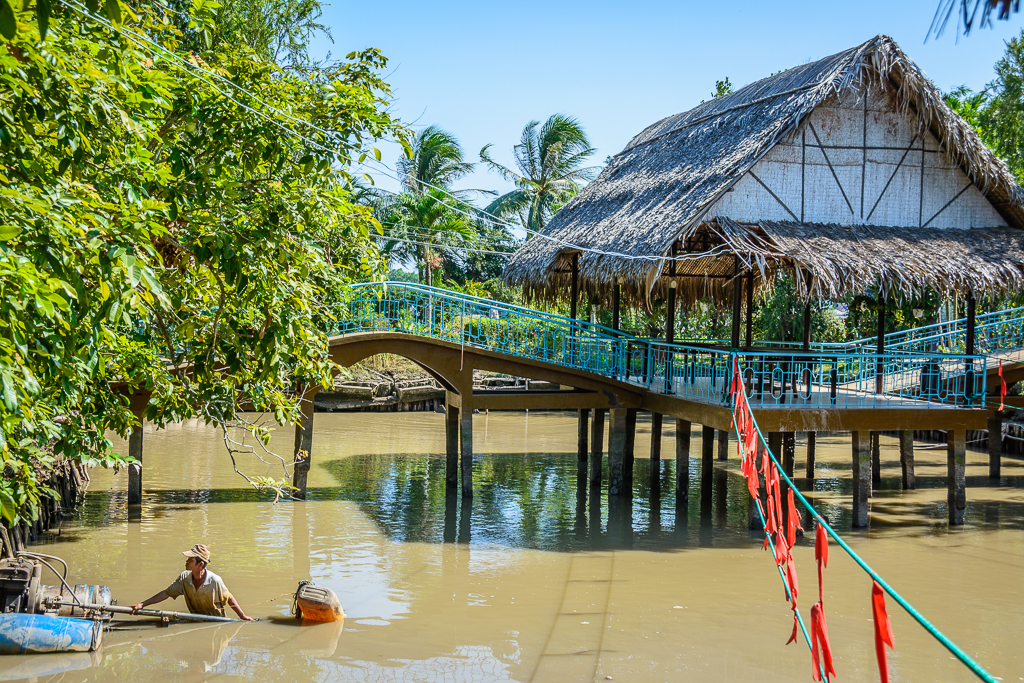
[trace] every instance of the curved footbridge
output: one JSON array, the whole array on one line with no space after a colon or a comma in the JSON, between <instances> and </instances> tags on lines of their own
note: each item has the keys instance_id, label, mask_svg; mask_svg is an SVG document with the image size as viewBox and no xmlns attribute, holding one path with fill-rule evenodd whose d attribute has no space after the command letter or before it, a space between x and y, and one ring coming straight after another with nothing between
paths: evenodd
<instances>
[{"instance_id":1,"label":"curved footbridge","mask_svg":"<svg viewBox=\"0 0 1024 683\"><path fill-rule=\"evenodd\" d=\"M579 411L579 459L594 485L601 480L607 417L609 494L622 496L630 491L637 410L652 412L652 458L659 460L663 417L675 418L677 491L686 497L692 424L702 425L702 469L712 471L716 441L719 460L727 459L732 419L728 390L736 366L757 419L791 476L794 468L795 432L808 432L807 477L814 478L814 439L817 431L852 432L854 525L867 525L867 501L872 485L879 484L878 433L888 431L900 433L903 486L914 488L913 431L945 430L948 436L948 493L951 524L962 524L966 502L964 469L967 431L993 426L992 389L998 402L998 357L1003 356L1003 377L1024 372L1020 357L1023 311L1003 312L991 321L974 321L974 336L986 340L988 355L963 353L964 321L951 321L939 329L887 335L880 354L877 340L800 347L762 341L741 349L728 349L713 341L673 343L635 337L608 327L444 290L405 283L371 283L353 286L350 299L340 310L329 340L332 359L343 367L383 352L411 359L446 387L447 487L472 496L473 411L488 409L571 409ZM544 383L542 389L473 389L473 370L502 373ZM307 401L306 418L296 432L296 452L309 452L312 436L312 401ZM310 458L296 461L295 486L303 492ZM991 451L993 476L998 476L999 447Z\"/></svg>"}]
</instances>

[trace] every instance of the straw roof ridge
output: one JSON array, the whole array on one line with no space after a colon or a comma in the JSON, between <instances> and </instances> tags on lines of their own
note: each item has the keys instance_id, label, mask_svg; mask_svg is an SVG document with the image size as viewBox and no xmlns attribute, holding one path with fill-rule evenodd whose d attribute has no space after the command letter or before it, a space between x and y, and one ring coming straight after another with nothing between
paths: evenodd
<instances>
[{"instance_id":1,"label":"straw roof ridge","mask_svg":"<svg viewBox=\"0 0 1024 683\"><path fill-rule=\"evenodd\" d=\"M693 234L707 218L707 210L781 139L796 130L815 108L847 91L865 95L873 86L895 92L900 111L914 115L922 128L930 129L952 161L962 168L1013 227L1024 228L1024 196L1004 162L987 148L972 128L946 104L941 93L889 37L880 35L854 48L771 76L651 125L634 138L589 185L556 214L540 236L531 237L510 260L503 275L508 283L523 284L527 296L546 298L564 296L564 277L558 277L573 253L578 253L581 284L589 292L604 289L617 277L639 300L647 299L663 271L664 261L651 260L668 256L672 244Z\"/></svg>"}]
</instances>

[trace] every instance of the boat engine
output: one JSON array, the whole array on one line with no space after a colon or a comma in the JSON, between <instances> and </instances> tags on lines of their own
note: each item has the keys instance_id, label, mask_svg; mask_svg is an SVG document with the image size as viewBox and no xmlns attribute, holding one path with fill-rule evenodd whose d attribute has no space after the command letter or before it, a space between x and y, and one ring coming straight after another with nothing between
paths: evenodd
<instances>
[{"instance_id":1,"label":"boat engine","mask_svg":"<svg viewBox=\"0 0 1024 683\"><path fill-rule=\"evenodd\" d=\"M45 559L53 559L63 564L63 560L50 556L23 555L15 559L0 560L0 613L47 614L66 617L96 617L91 613L87 614L83 609L74 606L62 605L55 609L47 603L52 600L77 602L83 604L112 605L110 589L106 586L79 584L72 587L66 583L66 564L64 577L57 573L61 585L55 586L42 584L42 570L44 563L53 569Z\"/></svg>"}]
</instances>

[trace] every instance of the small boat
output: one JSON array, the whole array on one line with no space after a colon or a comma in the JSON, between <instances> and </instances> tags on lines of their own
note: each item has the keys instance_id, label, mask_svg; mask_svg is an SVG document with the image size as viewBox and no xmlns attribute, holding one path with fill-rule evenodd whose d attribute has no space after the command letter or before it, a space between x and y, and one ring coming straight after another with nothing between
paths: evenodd
<instances>
[{"instance_id":1,"label":"small boat","mask_svg":"<svg viewBox=\"0 0 1024 683\"><path fill-rule=\"evenodd\" d=\"M344 613L340 601L335 593L330 589L314 585L311 581L300 581L293 604L293 614L298 618L319 622L334 622L344 619Z\"/></svg>"}]
</instances>

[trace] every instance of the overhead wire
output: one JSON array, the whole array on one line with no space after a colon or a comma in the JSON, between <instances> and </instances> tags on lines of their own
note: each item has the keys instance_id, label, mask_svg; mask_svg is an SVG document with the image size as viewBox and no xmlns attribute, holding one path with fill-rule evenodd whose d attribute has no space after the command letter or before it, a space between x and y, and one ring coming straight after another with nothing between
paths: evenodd
<instances>
[{"instance_id":1,"label":"overhead wire","mask_svg":"<svg viewBox=\"0 0 1024 683\"><path fill-rule=\"evenodd\" d=\"M165 47L143 35L124 28L115 26L103 17L90 11L77 0L66 0L65 6L83 16L90 18L128 38L152 47L155 52L173 66L183 70L207 84L216 92L243 109L269 122L284 131L315 148L330 154L337 154L339 150L330 148L315 140L310 138L233 97L219 88L197 71L229 85L264 106L287 119L308 127L327 136L338 136L340 132L322 128L302 118L293 116L275 107L233 81L182 58ZM561 246L582 252L634 261L679 262L706 258L710 253L670 256L666 255L658 256L638 255L598 249L577 244L534 230L525 226L513 224L483 210L473 213L439 199L444 206L473 218L479 218L482 214L495 223L514 229L522 229L528 234L557 243ZM397 181L402 182L394 173L409 177L409 174L391 168L379 160L369 157L365 160L377 164L385 175ZM461 201L445 188L417 179L419 183L442 192L457 201Z\"/></svg>"}]
</instances>

